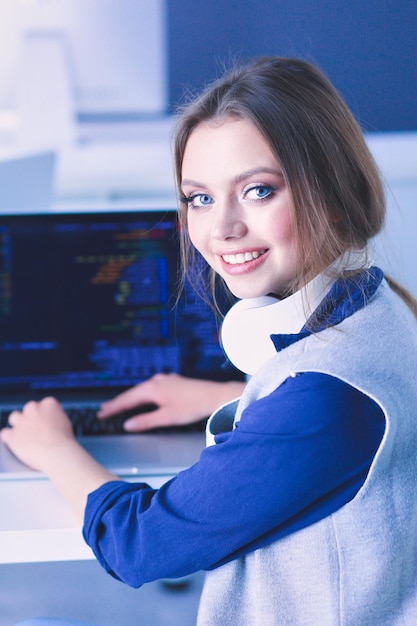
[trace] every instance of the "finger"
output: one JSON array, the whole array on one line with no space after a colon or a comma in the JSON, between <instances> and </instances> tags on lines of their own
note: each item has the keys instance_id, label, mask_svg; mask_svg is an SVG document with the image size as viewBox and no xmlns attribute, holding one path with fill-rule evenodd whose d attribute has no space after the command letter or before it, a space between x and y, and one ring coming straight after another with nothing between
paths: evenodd
<instances>
[{"instance_id":1,"label":"finger","mask_svg":"<svg viewBox=\"0 0 417 626\"><path fill-rule=\"evenodd\" d=\"M9 434L11 431L11 429L9 428L2 428L0 431L0 439L3 443L7 444Z\"/></svg>"},{"instance_id":2,"label":"finger","mask_svg":"<svg viewBox=\"0 0 417 626\"><path fill-rule=\"evenodd\" d=\"M143 413L139 415L131 417L123 423L123 428L129 432L141 432L173 424L172 419L168 413L162 409L157 409L148 413Z\"/></svg>"},{"instance_id":3,"label":"finger","mask_svg":"<svg viewBox=\"0 0 417 626\"><path fill-rule=\"evenodd\" d=\"M24 405L22 411L26 410L24 409L29 409L36 406L39 403L33 400L28 400Z\"/></svg>"},{"instance_id":4,"label":"finger","mask_svg":"<svg viewBox=\"0 0 417 626\"><path fill-rule=\"evenodd\" d=\"M18 410L14 411L9 414L7 422L10 427L14 426L19 418L21 414Z\"/></svg>"},{"instance_id":5,"label":"finger","mask_svg":"<svg viewBox=\"0 0 417 626\"><path fill-rule=\"evenodd\" d=\"M153 401L151 395L146 393L146 389L143 389L141 385L138 385L123 392L114 398L102 404L97 414L97 418L106 418L125 410L128 410L133 408Z\"/></svg>"},{"instance_id":6,"label":"finger","mask_svg":"<svg viewBox=\"0 0 417 626\"><path fill-rule=\"evenodd\" d=\"M9 447L16 435L16 431L13 427L16 423L19 416L16 410L13 414L17 414L12 419L12 423L10 423L10 418L12 414L10 414L8 421L8 425L11 427L4 427L0 432L0 440Z\"/></svg>"}]
</instances>

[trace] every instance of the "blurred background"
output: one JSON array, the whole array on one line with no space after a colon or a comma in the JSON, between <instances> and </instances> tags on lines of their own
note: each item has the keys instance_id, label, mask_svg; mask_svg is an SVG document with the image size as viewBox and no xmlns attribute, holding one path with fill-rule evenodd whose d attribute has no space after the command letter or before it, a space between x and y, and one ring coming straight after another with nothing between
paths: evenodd
<instances>
[{"instance_id":1,"label":"blurred background","mask_svg":"<svg viewBox=\"0 0 417 626\"><path fill-rule=\"evenodd\" d=\"M0 210L70 209L87 205L100 211L109 205L130 206L175 204L170 147L172 116L178 104L220 74L231 60L266 54L302 57L322 67L342 94L361 125L382 172L387 189L388 213L386 233L376 241L377 259L416 293L417 279L413 270L415 259L417 179L417 6L414 0L321 0L313 4L308 0L248 0L238 3L229 0L104 0L0 0Z\"/></svg>"}]
</instances>

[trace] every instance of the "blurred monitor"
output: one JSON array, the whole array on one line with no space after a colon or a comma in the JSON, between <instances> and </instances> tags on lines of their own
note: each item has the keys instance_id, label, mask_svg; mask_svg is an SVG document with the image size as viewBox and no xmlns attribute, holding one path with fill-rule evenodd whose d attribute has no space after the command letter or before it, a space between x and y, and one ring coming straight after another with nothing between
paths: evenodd
<instances>
[{"instance_id":1,"label":"blurred monitor","mask_svg":"<svg viewBox=\"0 0 417 626\"><path fill-rule=\"evenodd\" d=\"M12 210L28 210L33 211L47 209L51 207L53 192L56 154L52 152L43 153L0 161L0 212Z\"/></svg>"},{"instance_id":2,"label":"blurred monitor","mask_svg":"<svg viewBox=\"0 0 417 626\"><path fill-rule=\"evenodd\" d=\"M16 84L19 79L19 65L26 40L35 37L60 37L66 60L67 77L71 85L75 111L78 116L117 116L146 116L166 113L167 106L167 70L165 20L165 0L87 0L66 0L52 1L36 0L24 1L6 0L0 4L0 48L3 53L0 57L0 108L12 108Z\"/></svg>"}]
</instances>

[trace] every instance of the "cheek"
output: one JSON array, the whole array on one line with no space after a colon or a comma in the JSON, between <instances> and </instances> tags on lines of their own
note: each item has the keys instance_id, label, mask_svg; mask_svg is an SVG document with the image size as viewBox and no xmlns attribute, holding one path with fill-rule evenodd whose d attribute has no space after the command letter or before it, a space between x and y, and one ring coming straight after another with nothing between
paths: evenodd
<instances>
[{"instance_id":1,"label":"cheek","mask_svg":"<svg viewBox=\"0 0 417 626\"><path fill-rule=\"evenodd\" d=\"M282 213L269 221L267 227L271 240L282 246L287 246L291 247L295 246L295 238L294 229L290 212L289 210Z\"/></svg>"}]
</instances>

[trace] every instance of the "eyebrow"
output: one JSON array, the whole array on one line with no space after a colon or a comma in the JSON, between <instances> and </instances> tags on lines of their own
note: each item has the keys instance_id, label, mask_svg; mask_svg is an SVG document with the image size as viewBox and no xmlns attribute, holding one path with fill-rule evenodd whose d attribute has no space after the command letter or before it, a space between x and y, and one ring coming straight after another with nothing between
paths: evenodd
<instances>
[{"instance_id":1,"label":"eyebrow","mask_svg":"<svg viewBox=\"0 0 417 626\"><path fill-rule=\"evenodd\" d=\"M234 182L241 182L246 179L258 174L264 174L266 173L275 175L283 178L283 175L281 171L273 168L260 166L261 167L256 167L241 173L235 177Z\"/></svg>"},{"instance_id":2,"label":"eyebrow","mask_svg":"<svg viewBox=\"0 0 417 626\"><path fill-rule=\"evenodd\" d=\"M273 168L260 166L261 167L256 167L238 174L233 180L234 183L238 183L243 181L255 175L260 174L272 174L281 178L284 178L283 173L279 170ZM200 187L204 187L205 185L197 181L190 179L185 179L181 181L181 186L187 185L191 186Z\"/></svg>"}]
</instances>

